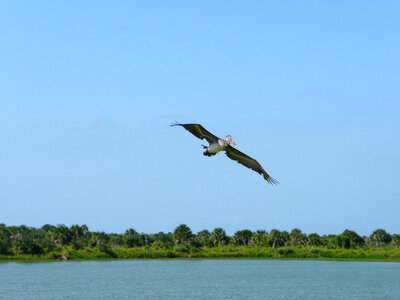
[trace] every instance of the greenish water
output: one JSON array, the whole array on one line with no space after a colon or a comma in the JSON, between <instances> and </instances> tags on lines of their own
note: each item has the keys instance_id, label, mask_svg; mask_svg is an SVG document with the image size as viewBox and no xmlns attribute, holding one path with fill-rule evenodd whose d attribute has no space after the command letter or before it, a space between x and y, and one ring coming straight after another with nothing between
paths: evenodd
<instances>
[{"instance_id":1,"label":"greenish water","mask_svg":"<svg viewBox=\"0 0 400 300\"><path fill-rule=\"evenodd\" d=\"M75 299L80 298L103 299L194 299L331 299L400 299L400 263L376 262L307 261L257 260L153 260L149 261L95 261L73 262L31 263L0 263L0 299Z\"/></svg>"}]
</instances>

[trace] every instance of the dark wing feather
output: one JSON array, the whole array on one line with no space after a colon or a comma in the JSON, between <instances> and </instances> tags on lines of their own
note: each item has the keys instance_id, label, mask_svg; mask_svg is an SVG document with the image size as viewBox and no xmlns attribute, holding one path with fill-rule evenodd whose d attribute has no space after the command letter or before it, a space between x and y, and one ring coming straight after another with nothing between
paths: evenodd
<instances>
[{"instance_id":1,"label":"dark wing feather","mask_svg":"<svg viewBox=\"0 0 400 300\"><path fill-rule=\"evenodd\" d=\"M260 174L262 174L264 178L268 183L273 184L278 184L278 181L277 181L270 176L269 175L256 160L245 154L230 146L229 145L226 149L226 154L230 159L234 160L248 168L249 168L255 171Z\"/></svg>"},{"instance_id":2,"label":"dark wing feather","mask_svg":"<svg viewBox=\"0 0 400 300\"><path fill-rule=\"evenodd\" d=\"M173 123L175 124L171 124L171 126L181 126L183 127L194 135L200 139L205 139L211 144L214 142L218 141L219 138L214 135L208 131L202 126L199 124L187 124Z\"/></svg>"}]
</instances>

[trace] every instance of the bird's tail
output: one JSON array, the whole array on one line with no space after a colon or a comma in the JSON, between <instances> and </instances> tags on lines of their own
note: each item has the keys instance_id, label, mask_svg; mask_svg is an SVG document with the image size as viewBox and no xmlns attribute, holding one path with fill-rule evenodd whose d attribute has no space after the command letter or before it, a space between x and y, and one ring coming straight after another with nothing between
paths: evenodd
<instances>
[{"instance_id":1,"label":"bird's tail","mask_svg":"<svg viewBox=\"0 0 400 300\"><path fill-rule=\"evenodd\" d=\"M210 153L207 148L203 153L203 155L210 157L216 155L216 153Z\"/></svg>"}]
</instances>

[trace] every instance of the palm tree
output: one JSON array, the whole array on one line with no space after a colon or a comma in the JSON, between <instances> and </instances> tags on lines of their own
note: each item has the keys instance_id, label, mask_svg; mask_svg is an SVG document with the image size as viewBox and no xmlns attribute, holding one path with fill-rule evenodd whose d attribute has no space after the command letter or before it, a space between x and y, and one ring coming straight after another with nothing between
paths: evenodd
<instances>
[{"instance_id":1,"label":"palm tree","mask_svg":"<svg viewBox=\"0 0 400 300\"><path fill-rule=\"evenodd\" d=\"M203 230L197 233L197 238L200 243L203 247L210 247L212 245L211 234L208 230Z\"/></svg>"},{"instance_id":2,"label":"palm tree","mask_svg":"<svg viewBox=\"0 0 400 300\"><path fill-rule=\"evenodd\" d=\"M248 246L250 240L253 235L253 232L249 230L245 229L247 230L243 230L237 231L234 235L234 239L235 243L241 244L247 246Z\"/></svg>"},{"instance_id":3,"label":"palm tree","mask_svg":"<svg viewBox=\"0 0 400 300\"><path fill-rule=\"evenodd\" d=\"M270 245L270 241L268 237L268 234L266 230L257 230L253 235L250 242L252 245L261 246L268 246Z\"/></svg>"},{"instance_id":4,"label":"palm tree","mask_svg":"<svg viewBox=\"0 0 400 300\"><path fill-rule=\"evenodd\" d=\"M292 230L289 236L292 246L303 245L303 246L305 245L307 241L307 237L306 234L302 233L302 232L300 229L296 228Z\"/></svg>"},{"instance_id":5,"label":"palm tree","mask_svg":"<svg viewBox=\"0 0 400 300\"><path fill-rule=\"evenodd\" d=\"M173 246L174 242L172 233L168 233L160 232L158 233L153 235L154 240L159 242L164 248L169 248Z\"/></svg>"},{"instance_id":6,"label":"palm tree","mask_svg":"<svg viewBox=\"0 0 400 300\"><path fill-rule=\"evenodd\" d=\"M87 233L88 231L88 227L85 225L79 226L81 225L72 225L69 230L73 238L77 238L81 237Z\"/></svg>"},{"instance_id":7,"label":"palm tree","mask_svg":"<svg viewBox=\"0 0 400 300\"><path fill-rule=\"evenodd\" d=\"M390 234L389 234L383 229L377 229L371 234L370 239L373 241L375 241L375 246L377 247L381 244L386 244L390 243L392 239Z\"/></svg>"},{"instance_id":8,"label":"palm tree","mask_svg":"<svg viewBox=\"0 0 400 300\"><path fill-rule=\"evenodd\" d=\"M192 232L190 228L186 225L185 224L181 224L174 230L173 237L176 243L179 244L185 244L190 240L192 236Z\"/></svg>"},{"instance_id":9,"label":"palm tree","mask_svg":"<svg viewBox=\"0 0 400 300\"><path fill-rule=\"evenodd\" d=\"M394 246L395 244L398 249L400 246L400 234L393 234L392 239L394 244Z\"/></svg>"},{"instance_id":10,"label":"palm tree","mask_svg":"<svg viewBox=\"0 0 400 300\"><path fill-rule=\"evenodd\" d=\"M42 226L41 229L42 230L45 232L54 231L56 227L56 226L48 224L46 224Z\"/></svg>"},{"instance_id":11,"label":"palm tree","mask_svg":"<svg viewBox=\"0 0 400 300\"><path fill-rule=\"evenodd\" d=\"M268 236L269 236L270 239L272 243L272 246L273 248L280 247L284 246L286 241L289 239L289 233L286 231L282 231L282 232L276 229L272 229Z\"/></svg>"},{"instance_id":12,"label":"palm tree","mask_svg":"<svg viewBox=\"0 0 400 300\"><path fill-rule=\"evenodd\" d=\"M132 247L138 246L139 237L138 236L138 232L135 230L131 228L127 230L126 229L124 236L123 235L123 240L126 246L131 248Z\"/></svg>"},{"instance_id":13,"label":"palm tree","mask_svg":"<svg viewBox=\"0 0 400 300\"><path fill-rule=\"evenodd\" d=\"M108 235L104 232L93 232L91 235L91 243L92 247L96 247L100 245L108 245L108 244L110 240L109 235Z\"/></svg>"},{"instance_id":14,"label":"palm tree","mask_svg":"<svg viewBox=\"0 0 400 300\"><path fill-rule=\"evenodd\" d=\"M225 244L225 243L227 239L226 233L224 229L220 228L215 228L212 233L212 235L211 237L215 247L215 245L218 245Z\"/></svg>"},{"instance_id":15,"label":"palm tree","mask_svg":"<svg viewBox=\"0 0 400 300\"><path fill-rule=\"evenodd\" d=\"M59 247L61 247L68 244L71 240L71 235L69 230L68 227L62 224L60 224L55 228L53 236L52 237L54 244L58 246Z\"/></svg>"}]
</instances>

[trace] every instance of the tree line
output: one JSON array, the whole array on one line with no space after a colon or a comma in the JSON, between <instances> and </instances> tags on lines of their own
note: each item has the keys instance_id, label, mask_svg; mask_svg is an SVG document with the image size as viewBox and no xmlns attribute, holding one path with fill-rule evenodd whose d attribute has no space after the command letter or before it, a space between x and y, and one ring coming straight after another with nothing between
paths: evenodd
<instances>
[{"instance_id":1,"label":"tree line","mask_svg":"<svg viewBox=\"0 0 400 300\"><path fill-rule=\"evenodd\" d=\"M368 236L361 236L354 231L346 229L343 233L336 235L320 235L316 233L306 234L296 227L291 232L274 229L269 231L263 230L252 231L247 229L237 231L230 237L223 228L216 228L212 231L204 230L194 234L190 228L184 224L177 226L173 232L166 233L162 232L150 234L140 233L131 228L127 230L122 234L99 232L90 232L87 225L73 225L69 227L65 225L45 225L40 228L29 227L25 225L17 226L8 226L0 223L0 255L45 254L62 249L72 249L76 250L96 248L105 253L113 254L113 249L120 248L138 248L171 249L181 247L204 248L241 246L246 247L269 247L273 248L290 247L298 248L305 247L311 248L344 249L359 248L400 247L400 234L390 234L383 229L377 229Z\"/></svg>"}]
</instances>

